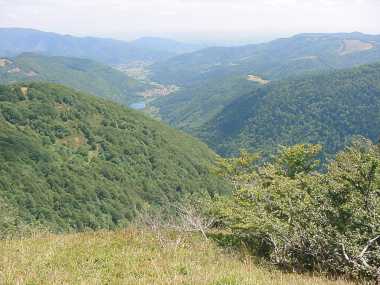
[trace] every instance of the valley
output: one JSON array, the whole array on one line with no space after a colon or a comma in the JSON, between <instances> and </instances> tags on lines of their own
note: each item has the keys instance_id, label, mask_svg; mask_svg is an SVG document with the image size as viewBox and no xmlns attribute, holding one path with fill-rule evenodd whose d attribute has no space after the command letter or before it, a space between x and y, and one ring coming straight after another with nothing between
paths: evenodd
<instances>
[{"instance_id":1,"label":"valley","mask_svg":"<svg viewBox=\"0 0 380 285\"><path fill-rule=\"evenodd\" d=\"M145 90L137 93L138 96L140 96L141 100L144 99L144 101L135 102L129 105L132 108L138 110L145 110L149 113L153 115L156 113L155 108L151 107L147 108L148 104L161 97L164 97L175 93L181 89L175 85L163 85L159 83L150 80L150 65L153 63L145 62L134 62L129 64L115 66L115 70L116 69L124 73L128 76L149 86L150 87Z\"/></svg>"},{"instance_id":2,"label":"valley","mask_svg":"<svg viewBox=\"0 0 380 285\"><path fill-rule=\"evenodd\" d=\"M237 98L253 92L256 87L242 82L242 77L260 85L275 81L289 79L306 74L342 69L380 61L380 40L378 36L358 33L340 34L301 34L288 38L284 38L261 44L238 47L216 47L174 57L154 64L150 67L152 80L167 84L174 84L180 87L180 91L171 96L154 101L150 104L162 111L160 117L165 121L175 127L188 131L194 135L198 135L200 127L214 119L214 115L219 113Z\"/></svg>"},{"instance_id":3,"label":"valley","mask_svg":"<svg viewBox=\"0 0 380 285\"><path fill-rule=\"evenodd\" d=\"M304 33L255 44L226 46L184 42L152 36L129 40L68 35L21 28L0 28L0 194L0 284L173 284L235 285L239 284L318 285L380 284L380 194L380 35L360 33Z\"/></svg>"}]
</instances>

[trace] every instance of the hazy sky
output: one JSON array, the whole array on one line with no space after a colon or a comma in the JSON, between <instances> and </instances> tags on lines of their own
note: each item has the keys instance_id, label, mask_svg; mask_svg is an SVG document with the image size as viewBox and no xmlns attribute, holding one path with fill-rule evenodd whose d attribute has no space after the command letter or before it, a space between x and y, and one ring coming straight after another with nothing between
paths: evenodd
<instances>
[{"instance_id":1,"label":"hazy sky","mask_svg":"<svg viewBox=\"0 0 380 285\"><path fill-rule=\"evenodd\" d=\"M231 40L251 40L264 39L304 32L345 32L358 31L375 34L380 34L380 0L123 0L0 0L0 27L27 27L50 31L80 35L106 36L127 39L143 36L164 36L182 39L206 39L217 41L222 39Z\"/></svg>"}]
</instances>

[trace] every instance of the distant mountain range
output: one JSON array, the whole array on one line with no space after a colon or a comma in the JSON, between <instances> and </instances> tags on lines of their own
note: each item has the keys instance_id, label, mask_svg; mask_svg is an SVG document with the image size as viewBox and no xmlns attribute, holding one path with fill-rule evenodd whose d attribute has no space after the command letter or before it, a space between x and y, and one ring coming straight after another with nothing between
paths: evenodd
<instances>
[{"instance_id":1,"label":"distant mountain range","mask_svg":"<svg viewBox=\"0 0 380 285\"><path fill-rule=\"evenodd\" d=\"M340 33L338 34L300 34L293 37L275 40L267 43L237 47L216 47L204 49L193 53L181 55L158 63L152 67L153 79L160 82L188 86L198 82L203 82L212 78L222 78L226 76L246 75L253 74L269 80L280 79L315 70L325 70L339 68L346 68L356 65L370 63L376 60L380 60L380 35L367 35L359 33Z\"/></svg>"},{"instance_id":2,"label":"distant mountain range","mask_svg":"<svg viewBox=\"0 0 380 285\"><path fill-rule=\"evenodd\" d=\"M56 56L52 57L29 53L25 53L13 58L0 58L0 84L6 84L18 82L44 81L63 84L70 87L121 103L128 104L141 100L137 93L150 88L149 84L143 83L131 78L119 71L106 65L87 59L60 57Z\"/></svg>"},{"instance_id":3,"label":"distant mountain range","mask_svg":"<svg viewBox=\"0 0 380 285\"><path fill-rule=\"evenodd\" d=\"M155 64L151 67L153 80L166 84L175 84L181 87L180 91L172 95L160 99L153 102L153 106L160 110L160 117L167 122L176 127L195 133L197 128L211 119L236 98L251 92L259 86L269 82L293 77L318 71L341 69L380 61L380 36L357 33L340 34L301 34L293 37L276 40L268 43L238 47L208 48L193 53L181 55Z\"/></svg>"},{"instance_id":4,"label":"distant mountain range","mask_svg":"<svg viewBox=\"0 0 380 285\"><path fill-rule=\"evenodd\" d=\"M39 31L38 30L15 28L0 28L0 56L5 57L13 57L25 52L39 53L44 55L74 57L86 58L110 64L124 64L133 61L148 61L152 62L169 58L182 53L194 51L203 47L191 44L181 43L176 41L158 38L144 38L131 42L127 42L118 40L92 37L77 37Z\"/></svg>"}]
</instances>

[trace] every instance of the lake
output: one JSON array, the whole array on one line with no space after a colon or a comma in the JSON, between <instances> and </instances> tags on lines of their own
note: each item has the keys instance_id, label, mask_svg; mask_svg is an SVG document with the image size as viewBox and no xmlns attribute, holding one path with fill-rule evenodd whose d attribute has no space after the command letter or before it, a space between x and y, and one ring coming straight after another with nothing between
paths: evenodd
<instances>
[{"instance_id":1,"label":"lake","mask_svg":"<svg viewBox=\"0 0 380 285\"><path fill-rule=\"evenodd\" d=\"M146 106L145 102L141 101L143 102L139 102L135 103L129 105L130 108L137 110L141 110L146 108Z\"/></svg>"}]
</instances>

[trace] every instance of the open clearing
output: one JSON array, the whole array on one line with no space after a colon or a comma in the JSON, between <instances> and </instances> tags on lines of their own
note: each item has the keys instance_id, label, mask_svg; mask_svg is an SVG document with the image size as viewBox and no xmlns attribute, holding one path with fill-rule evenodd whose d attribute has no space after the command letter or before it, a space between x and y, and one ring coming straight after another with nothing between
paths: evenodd
<instances>
[{"instance_id":1,"label":"open clearing","mask_svg":"<svg viewBox=\"0 0 380 285\"><path fill-rule=\"evenodd\" d=\"M303 275L282 273L278 271L265 269L255 264L251 258L243 254L233 254L224 252L212 242L202 240L200 236L166 231L159 234L146 230L127 229L115 232L106 231L76 234L58 235L45 234L26 239L18 240L0 241L0 284L118 284L143 285L147 284L162 285L174 284L201 285L268 285L304 285L308 284L319 285L346 285L353 284L345 281L330 281L324 278Z\"/></svg>"},{"instance_id":2,"label":"open clearing","mask_svg":"<svg viewBox=\"0 0 380 285\"><path fill-rule=\"evenodd\" d=\"M23 96L26 97L27 97L29 88L27 87L21 87L20 90Z\"/></svg>"},{"instance_id":3,"label":"open clearing","mask_svg":"<svg viewBox=\"0 0 380 285\"><path fill-rule=\"evenodd\" d=\"M254 75L248 75L247 78L247 80L256 82L263 85L267 84L271 81L267 80L266 80L258 76Z\"/></svg>"},{"instance_id":4,"label":"open clearing","mask_svg":"<svg viewBox=\"0 0 380 285\"><path fill-rule=\"evenodd\" d=\"M361 41L359 40L344 40L340 52L341 55L352 54L350 53L365 51L374 48L374 45L370 43Z\"/></svg>"}]
</instances>

